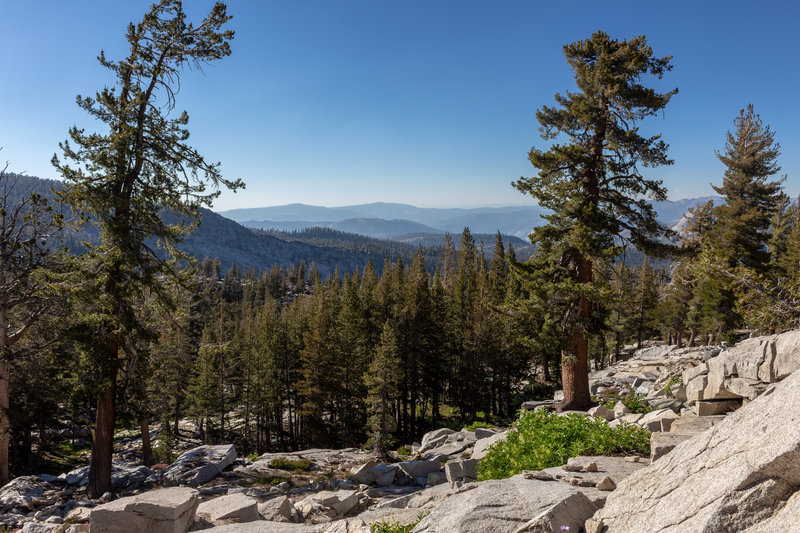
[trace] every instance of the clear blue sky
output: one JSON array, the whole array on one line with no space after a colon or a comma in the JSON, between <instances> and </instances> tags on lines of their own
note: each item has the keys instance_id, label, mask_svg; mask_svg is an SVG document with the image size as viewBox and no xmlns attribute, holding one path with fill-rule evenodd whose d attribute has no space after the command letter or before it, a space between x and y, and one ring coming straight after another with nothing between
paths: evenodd
<instances>
[{"instance_id":1,"label":"clear blue sky","mask_svg":"<svg viewBox=\"0 0 800 533\"><path fill-rule=\"evenodd\" d=\"M723 168L714 156L739 110L750 102L777 134L787 191L795 197L800 191L800 60L800 2L704 1L653 2L433 1L229 0L228 7L236 33L231 56L198 73L185 74L177 106L190 112L192 141L208 158L221 161L225 174L246 181L246 191L221 196L215 210L302 202L328 206L384 201L443 207L533 203L509 186L513 179L534 173L526 157L531 145L543 146L534 114L539 106L553 104L553 94L575 87L560 47L601 29L620 39L644 33L657 56L672 55L675 68L656 87L680 89L662 118L652 118L642 126L647 132L662 132L676 165L655 171L675 199L712 194L709 183L719 184ZM50 159L72 124L97 129L75 105L75 94L91 95L114 79L95 60L101 48L115 60L125 54L124 32L128 21L139 20L150 2L93 0L0 1L0 63L2 67L0 89L0 160L9 161L11 170L55 179ZM213 3L207 0L185 0L187 10L198 19Z\"/></svg>"}]
</instances>

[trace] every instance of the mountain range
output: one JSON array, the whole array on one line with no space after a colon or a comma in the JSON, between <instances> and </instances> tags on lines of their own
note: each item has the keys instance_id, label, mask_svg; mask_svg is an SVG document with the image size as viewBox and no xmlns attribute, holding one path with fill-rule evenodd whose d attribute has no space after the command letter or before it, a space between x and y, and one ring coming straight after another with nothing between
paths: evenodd
<instances>
[{"instance_id":1,"label":"mountain range","mask_svg":"<svg viewBox=\"0 0 800 533\"><path fill-rule=\"evenodd\" d=\"M202 209L202 221L197 230L178 245L181 249L199 259L217 257L225 270L234 263L241 266L267 269L276 264L284 267L304 261L308 265L314 264L322 275L331 274L337 267L343 272L362 269L370 258L379 270L387 256L391 261L399 257L408 264L419 246L423 246L427 265L431 268L439 256L447 232L458 246L463 228L469 227L478 245L484 248L488 260L491 256L495 237L499 230L506 246L513 245L519 259L525 259L534 250L526 238L532 227L538 222L543 211L535 206L519 206L458 209L421 208L405 204L387 203L374 203L332 208L301 204L225 211L218 213ZM51 200L61 187L61 182L26 176L16 176L16 194L35 192ZM661 202L654 204L662 222L671 226L677 223L688 208L704 202L710 198L696 198L672 202ZM81 248L80 241L96 239L96 232L89 229L80 233L66 231L64 238L67 245L78 252ZM302 228L317 228L306 232Z\"/></svg>"},{"instance_id":2,"label":"mountain range","mask_svg":"<svg viewBox=\"0 0 800 533\"><path fill-rule=\"evenodd\" d=\"M223 216L252 228L292 231L315 227L323 227L383 239L397 239L410 234L460 234L465 226L475 233L493 234L497 232L526 240L531 230L541 222L545 210L537 206L519 206L468 208L422 208L407 204L387 203L375 203L337 207L323 207L296 203L280 206L227 210L219 213ZM674 201L653 202L660 222L671 227L678 223L687 210L714 197L704 197Z\"/></svg>"}]
</instances>

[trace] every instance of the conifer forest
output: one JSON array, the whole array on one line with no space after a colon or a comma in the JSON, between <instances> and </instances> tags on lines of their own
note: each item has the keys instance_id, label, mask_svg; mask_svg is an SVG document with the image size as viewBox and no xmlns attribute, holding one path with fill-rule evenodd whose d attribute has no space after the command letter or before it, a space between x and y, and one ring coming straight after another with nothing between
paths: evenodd
<instances>
[{"instance_id":1,"label":"conifer forest","mask_svg":"<svg viewBox=\"0 0 800 533\"><path fill-rule=\"evenodd\" d=\"M221 266L214 256L190 258L177 245L200 223L199 207L210 206L219 188L242 188L188 144L188 116L181 113L177 85L184 68L201 68L230 54L227 9L220 3L196 26L187 21L178 1L163 0L127 31L128 55L125 59L98 58L116 87L77 100L81 109L99 121L99 134L72 127L53 162L65 186L54 195L22 190L7 166L0 179L0 463L1 480L40 468L42 454L62 444L66 429L92 428L82 445L93 447L89 494L96 497L109 489L114 430L131 429L142 432L144 463L171 462L181 421L192 420L205 443L235 443L240 454L309 448L371 447L382 450L410 443L432 428L512 420L523 400L551 397L556 389L565 389L565 409L590 405L586 372L609 364L628 345L655 339L690 346L800 327L800 206L784 192L778 136L749 103L731 111L730 131L720 131L717 157L726 170L713 181L718 198L690 210L675 229L660 225L649 201L666 199L666 188L648 169L672 163L661 136L643 137L636 124L664 111L677 89L660 94L647 87L650 79L670 77L671 57L656 57L643 36L619 41L602 32L563 48L576 80L563 80L570 90L536 112L544 136L529 153L533 175L512 184L549 211L544 220L531 221L534 256L520 261L499 232L491 252L478 244L468 228L439 246L419 249L410 264L396 257L323 276L312 263ZM63 243L86 239L79 253Z\"/></svg>"}]
</instances>

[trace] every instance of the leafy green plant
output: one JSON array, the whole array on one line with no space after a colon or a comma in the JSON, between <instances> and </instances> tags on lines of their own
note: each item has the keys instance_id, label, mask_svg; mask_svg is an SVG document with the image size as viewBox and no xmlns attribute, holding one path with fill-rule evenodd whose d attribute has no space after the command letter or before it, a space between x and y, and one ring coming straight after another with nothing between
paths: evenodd
<instances>
[{"instance_id":1,"label":"leafy green plant","mask_svg":"<svg viewBox=\"0 0 800 533\"><path fill-rule=\"evenodd\" d=\"M543 410L525 412L509 432L505 441L498 442L491 447L488 454L478 465L478 480L507 478L527 470L538 470L565 464L569 458L581 455L611 455L632 453L648 455L650 450L650 433L647 429L632 425L622 425L612 428L604 420L573 414L563 416Z\"/></svg>"},{"instance_id":2,"label":"leafy green plant","mask_svg":"<svg viewBox=\"0 0 800 533\"><path fill-rule=\"evenodd\" d=\"M412 452L411 448L407 446L402 446L397 450L397 454L401 456L410 456Z\"/></svg>"},{"instance_id":3,"label":"leafy green plant","mask_svg":"<svg viewBox=\"0 0 800 533\"><path fill-rule=\"evenodd\" d=\"M625 395L621 395L616 391L606 391L604 394L605 399L601 398L595 399L600 405L613 410L617 402L621 401L632 413L644 414L653 411L652 407L647 403L644 396L637 395L633 392L629 392Z\"/></svg>"},{"instance_id":4,"label":"leafy green plant","mask_svg":"<svg viewBox=\"0 0 800 533\"><path fill-rule=\"evenodd\" d=\"M624 397L620 399L632 413L646 414L654 410L645 400L643 396L637 395L632 392L630 392Z\"/></svg>"},{"instance_id":5,"label":"leafy green plant","mask_svg":"<svg viewBox=\"0 0 800 533\"><path fill-rule=\"evenodd\" d=\"M674 375L669 378L665 387L665 392L670 395L671 389L672 387L678 384L682 383L682 376L678 375Z\"/></svg>"},{"instance_id":6,"label":"leafy green plant","mask_svg":"<svg viewBox=\"0 0 800 533\"><path fill-rule=\"evenodd\" d=\"M254 452L249 454L248 459L252 462L256 462L259 458L259 457L258 453Z\"/></svg>"},{"instance_id":7,"label":"leafy green plant","mask_svg":"<svg viewBox=\"0 0 800 533\"><path fill-rule=\"evenodd\" d=\"M278 458L270 461L269 466L277 469L293 471L305 471L310 469L312 465L311 460L301 459L294 460Z\"/></svg>"},{"instance_id":8,"label":"leafy green plant","mask_svg":"<svg viewBox=\"0 0 800 533\"><path fill-rule=\"evenodd\" d=\"M370 526L370 533L410 533L419 522L429 514L429 512L423 512L418 515L416 521L406 524L404 524L398 521L392 522L383 521L372 523Z\"/></svg>"},{"instance_id":9,"label":"leafy green plant","mask_svg":"<svg viewBox=\"0 0 800 533\"><path fill-rule=\"evenodd\" d=\"M479 428L490 428L494 427L493 425L482 421L474 421L473 423L467 426L466 425L466 429L470 431L474 431Z\"/></svg>"}]
</instances>

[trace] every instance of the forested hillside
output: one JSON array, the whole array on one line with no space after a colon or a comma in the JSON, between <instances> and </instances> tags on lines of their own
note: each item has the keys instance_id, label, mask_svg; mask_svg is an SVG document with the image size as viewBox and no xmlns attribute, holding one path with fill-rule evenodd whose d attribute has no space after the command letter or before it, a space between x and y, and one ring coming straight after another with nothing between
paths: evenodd
<instances>
[{"instance_id":1,"label":"forested hillside","mask_svg":"<svg viewBox=\"0 0 800 533\"><path fill-rule=\"evenodd\" d=\"M601 31L563 48L579 90L557 95L555 107L543 106L536 115L546 144L528 153L536 174L513 183L541 206L512 210L425 210L397 204L369 205L408 217L415 214L448 231L457 226L458 245L447 235L433 247L417 246L430 237L413 235L408 243L390 243L324 229L285 234L251 230L208 210L221 189L242 188L188 144L187 114L170 114L183 69L219 60L230 54L227 7L217 2L200 25L186 24L181 2L164 0L128 31L129 56L118 61L99 58L116 83L76 102L106 128L95 134L73 126L52 163L64 180L58 184L0 172L0 484L14 474L37 471L59 446L87 446L75 436L92 435L86 495L97 500L111 491L116 429L139 428L143 464L171 461L180 419L191 420L205 443L235 442L240 453L319 447L370 446L379 452L416 439L429 427L513 419L521 400L564 390L559 410L586 409L593 403L588 382L589 367L603 368L627 344L655 338L682 346L800 327L800 207L784 194L775 135L749 105L740 111L717 156L726 169L714 188L719 196L689 210L679 235L659 221L655 203L667 201L665 184L643 171L673 163L659 134L645 138L637 123L662 112L678 89L657 93L641 81L671 71L671 56L656 57L643 36L618 41ZM530 246L518 246L502 235L533 228ZM297 210L313 215L317 208L284 205L281 215L297 221ZM326 209L348 217L360 218L353 207ZM150 426L159 424L158 446L151 446ZM476 222L477 238L464 223L465 216Z\"/></svg>"}]
</instances>

